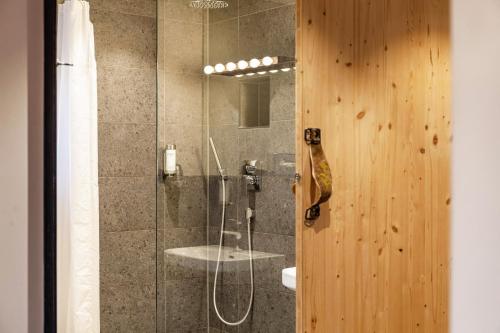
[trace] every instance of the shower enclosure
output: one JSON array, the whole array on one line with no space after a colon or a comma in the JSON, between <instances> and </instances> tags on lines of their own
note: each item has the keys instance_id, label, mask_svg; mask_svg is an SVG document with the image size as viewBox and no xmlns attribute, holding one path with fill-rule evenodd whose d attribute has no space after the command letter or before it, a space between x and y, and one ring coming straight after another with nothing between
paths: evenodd
<instances>
[{"instance_id":1,"label":"shower enclosure","mask_svg":"<svg viewBox=\"0 0 500 333\"><path fill-rule=\"evenodd\" d=\"M98 114L99 252L99 292L94 305L99 315L100 332L182 333L187 332L294 332L295 318L295 292L282 286L281 277L283 268L295 267L295 204L292 189L295 171L295 4L293 0L229 0L226 7L211 9L192 8L189 0L137 0L133 1L96 1L84 2L89 8L95 36ZM82 316L76 308L68 316ZM220 169L215 158L216 151Z\"/></svg>"},{"instance_id":2,"label":"shower enclosure","mask_svg":"<svg viewBox=\"0 0 500 333\"><path fill-rule=\"evenodd\" d=\"M157 332L294 332L295 294L281 285L281 270L295 265L295 206L291 186L294 178L295 76L293 61L295 54L295 3L289 0L265 1L229 1L226 8L204 10L189 8L189 2L158 0L158 45L157 230ZM164 176L164 151L167 145L176 145L176 175ZM222 171L218 167L209 139L213 140Z\"/></svg>"}]
</instances>

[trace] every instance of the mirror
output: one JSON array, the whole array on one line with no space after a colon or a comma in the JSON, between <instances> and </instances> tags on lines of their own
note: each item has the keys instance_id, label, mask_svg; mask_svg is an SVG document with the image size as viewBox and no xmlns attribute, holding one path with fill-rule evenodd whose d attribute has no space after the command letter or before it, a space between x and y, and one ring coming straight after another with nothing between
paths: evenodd
<instances>
[{"instance_id":1,"label":"mirror","mask_svg":"<svg viewBox=\"0 0 500 333\"><path fill-rule=\"evenodd\" d=\"M269 127L270 123L270 78L268 76L256 78L246 79L240 81L240 101L239 124L239 128L252 128Z\"/></svg>"}]
</instances>

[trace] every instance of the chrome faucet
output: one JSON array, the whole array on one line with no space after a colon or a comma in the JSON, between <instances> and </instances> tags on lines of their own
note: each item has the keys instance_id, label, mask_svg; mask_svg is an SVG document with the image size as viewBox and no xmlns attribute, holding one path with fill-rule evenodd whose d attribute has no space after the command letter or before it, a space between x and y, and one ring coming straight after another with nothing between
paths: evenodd
<instances>
[{"instance_id":1,"label":"chrome faucet","mask_svg":"<svg viewBox=\"0 0 500 333\"><path fill-rule=\"evenodd\" d=\"M234 236L236 239L236 244L234 249L235 251L239 251L241 250L239 246L239 242L237 241L241 240L242 236L243 235L239 232L232 231L228 231L224 230L223 233L223 235L227 235Z\"/></svg>"},{"instance_id":2,"label":"chrome faucet","mask_svg":"<svg viewBox=\"0 0 500 333\"><path fill-rule=\"evenodd\" d=\"M236 237L236 240L240 240L242 237L241 233L239 232L229 231L225 231L224 229L223 234L227 235L231 235Z\"/></svg>"}]
</instances>

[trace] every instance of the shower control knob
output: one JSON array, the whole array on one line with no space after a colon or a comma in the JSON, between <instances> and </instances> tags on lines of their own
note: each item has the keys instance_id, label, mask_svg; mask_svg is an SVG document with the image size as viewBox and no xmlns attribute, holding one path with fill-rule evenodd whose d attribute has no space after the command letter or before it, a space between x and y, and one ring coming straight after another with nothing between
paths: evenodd
<instances>
[{"instance_id":1,"label":"shower control knob","mask_svg":"<svg viewBox=\"0 0 500 333\"><path fill-rule=\"evenodd\" d=\"M254 175L256 172L256 168L255 166L247 165L246 164L245 169L246 174L250 175Z\"/></svg>"},{"instance_id":2,"label":"shower control knob","mask_svg":"<svg viewBox=\"0 0 500 333\"><path fill-rule=\"evenodd\" d=\"M246 179L247 188L248 190L255 191L260 191L261 189L261 177L260 177L256 175L244 175L245 181Z\"/></svg>"},{"instance_id":3,"label":"shower control knob","mask_svg":"<svg viewBox=\"0 0 500 333\"><path fill-rule=\"evenodd\" d=\"M261 189L261 177L257 175L257 160L246 160L243 168L244 173L243 177L246 179L247 189L253 191L260 191Z\"/></svg>"},{"instance_id":4,"label":"shower control knob","mask_svg":"<svg viewBox=\"0 0 500 333\"><path fill-rule=\"evenodd\" d=\"M257 160L246 160L245 163L244 167L244 171L246 175L255 175L257 171Z\"/></svg>"}]
</instances>

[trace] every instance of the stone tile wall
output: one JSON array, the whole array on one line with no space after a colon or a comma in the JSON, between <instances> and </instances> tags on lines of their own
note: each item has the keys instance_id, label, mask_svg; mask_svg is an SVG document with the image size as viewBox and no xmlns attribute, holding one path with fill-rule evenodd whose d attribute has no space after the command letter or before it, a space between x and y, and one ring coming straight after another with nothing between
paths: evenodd
<instances>
[{"instance_id":1,"label":"stone tile wall","mask_svg":"<svg viewBox=\"0 0 500 333\"><path fill-rule=\"evenodd\" d=\"M294 55L294 0L271 1L263 0L233 1L227 10L213 11L208 21L202 11L191 10L183 0L158 0L159 14L156 18L156 0L125 1L115 0L91 0L92 18L95 27L99 98L99 156L101 243L101 332L206 332L209 327L215 332L293 332L294 312L294 295L279 285L281 268L294 265L294 203L289 188L293 174L294 87L294 73L276 75L272 79L271 127L267 129L241 130L237 128L239 102L237 81L226 78L204 79L200 73L203 64L268 55ZM282 254L284 258L257 268L254 308L250 320L239 328L225 327L214 317L210 295L214 275L204 271L186 272L164 257L164 251L169 248L216 244L219 226L218 181L216 177L205 177L207 158L213 168L214 162L207 152L208 125L232 180L232 205L228 209L228 219L241 220L244 208L253 204L258 215L253 226L253 246L257 250ZM235 319L245 310L248 293L248 272L242 268L237 274L223 273L219 297L222 312L230 319ZM264 172L263 191L249 196L239 178L242 159L260 159ZM162 160L156 161L156 155L169 143L176 143L182 175L164 182L159 172ZM228 220L228 229L241 231L245 235L244 227ZM208 202L211 208L208 230L206 220ZM234 240L226 239L226 245L236 245ZM237 244L243 248L247 246L244 239Z\"/></svg>"},{"instance_id":2,"label":"stone tile wall","mask_svg":"<svg viewBox=\"0 0 500 333\"><path fill-rule=\"evenodd\" d=\"M155 266L156 224L156 180L156 0L125 1L115 0L90 0L91 19L94 24L98 82L99 140L100 232L101 328L101 332L156 332L156 270Z\"/></svg>"}]
</instances>

